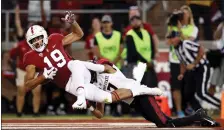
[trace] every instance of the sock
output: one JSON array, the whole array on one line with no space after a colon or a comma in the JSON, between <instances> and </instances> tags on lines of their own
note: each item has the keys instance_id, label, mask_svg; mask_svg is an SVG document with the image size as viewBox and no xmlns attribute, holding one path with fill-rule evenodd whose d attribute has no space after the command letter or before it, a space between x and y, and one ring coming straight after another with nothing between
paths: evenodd
<instances>
[{"instance_id":1,"label":"sock","mask_svg":"<svg viewBox=\"0 0 224 130\"><path fill-rule=\"evenodd\" d=\"M76 89L77 94L78 98L80 96L84 96L85 94L85 92L84 87L80 86Z\"/></svg>"}]
</instances>

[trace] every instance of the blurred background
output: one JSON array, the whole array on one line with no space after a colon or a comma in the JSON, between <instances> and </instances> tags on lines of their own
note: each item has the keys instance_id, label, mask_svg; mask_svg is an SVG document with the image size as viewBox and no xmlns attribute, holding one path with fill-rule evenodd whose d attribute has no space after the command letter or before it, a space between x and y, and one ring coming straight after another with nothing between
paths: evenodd
<instances>
[{"instance_id":1,"label":"blurred background","mask_svg":"<svg viewBox=\"0 0 224 130\"><path fill-rule=\"evenodd\" d=\"M175 74L171 73L170 63L172 63L169 57L171 52L170 48L166 43L165 36L169 29L168 24L169 18L175 9L180 10L185 5L192 10L187 12L186 19L193 19L194 24L189 22L185 23L181 18L181 26L194 25L198 30L194 32L196 36L194 40L206 47L207 55L213 64L212 72L218 68L222 68L219 72L223 72L224 63L220 63L223 59L223 54L217 54L224 43L223 37L214 37L215 32L219 29L223 28L224 0L177 0L179 1L166 0L88 0L2 0L1 23L1 38L2 82L1 86L2 92L2 113L7 114L14 114L20 117L24 115L30 114L36 117L46 115L64 115L79 114L88 115L91 113L87 110L80 111L76 110L72 110L71 105L75 102L75 97L58 88L54 84L49 83L39 87L31 92L27 93L23 90L23 85L17 81L20 72L17 70L23 62L17 57L21 55L19 47L21 43L25 40L25 34L28 27L34 24L38 24L44 26L49 35L53 33L59 33L66 35L71 31L70 26L62 22L60 18L64 16L66 11L71 11L76 14L76 19L84 32L84 37L80 40L70 46L65 47L66 51L76 59L85 60L89 60L98 55L101 44L95 35L99 32L109 32L115 30L121 34L120 47L122 48L119 54L120 60L113 62L117 64L127 77L132 77L129 72L133 70L132 57L128 54L132 53L132 49L128 50L127 39L127 33L133 26L133 19L138 19L141 23L141 27L149 32L153 46L153 64L149 71L150 76L146 76L143 79L148 86L157 86L163 89L166 93L161 97L157 97L158 102L165 113L171 116L183 116L182 112L186 115L190 114L194 111L184 102L188 95L183 95L183 83L175 83L171 82ZM137 112L133 111L129 106L123 103L108 105L105 108L105 114L119 117L127 114L133 116L140 116ZM224 79L221 79L221 83L213 82L208 86L209 92L221 100L221 95ZM202 102L201 103L204 108L209 110L210 114L220 114L220 109ZM108 18L101 18L106 15Z\"/></svg>"}]
</instances>

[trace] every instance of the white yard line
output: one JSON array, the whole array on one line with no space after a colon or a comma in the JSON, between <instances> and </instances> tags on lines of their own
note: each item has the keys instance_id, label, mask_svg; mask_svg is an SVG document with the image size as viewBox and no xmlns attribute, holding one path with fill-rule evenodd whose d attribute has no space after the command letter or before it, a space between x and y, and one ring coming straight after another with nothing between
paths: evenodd
<instances>
[{"instance_id":1,"label":"white yard line","mask_svg":"<svg viewBox=\"0 0 224 130\"><path fill-rule=\"evenodd\" d=\"M2 123L2 129L40 129L125 129L123 130L128 129L162 129L166 130L170 129L185 130L193 129L200 130L209 130L213 128L154 128L156 127L154 123L54 123L56 124L48 123Z\"/></svg>"}]
</instances>

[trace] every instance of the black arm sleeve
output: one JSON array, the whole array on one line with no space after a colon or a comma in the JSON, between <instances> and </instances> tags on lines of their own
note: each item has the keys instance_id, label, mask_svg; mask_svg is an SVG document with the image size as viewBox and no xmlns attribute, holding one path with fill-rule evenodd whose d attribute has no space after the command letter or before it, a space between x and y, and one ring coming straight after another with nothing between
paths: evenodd
<instances>
[{"instance_id":1,"label":"black arm sleeve","mask_svg":"<svg viewBox=\"0 0 224 130\"><path fill-rule=\"evenodd\" d=\"M120 40L120 44L123 44L123 38L121 36Z\"/></svg>"},{"instance_id":2,"label":"black arm sleeve","mask_svg":"<svg viewBox=\"0 0 224 130\"><path fill-rule=\"evenodd\" d=\"M151 54L152 61L155 57L155 45L153 44L155 44L153 40L151 35L149 34L150 36L151 44L152 56Z\"/></svg>"},{"instance_id":3,"label":"black arm sleeve","mask_svg":"<svg viewBox=\"0 0 224 130\"><path fill-rule=\"evenodd\" d=\"M143 58L142 57L138 52L137 52L134 41L133 40L132 36L127 35L129 36L126 37L126 41L124 42L126 42L127 50L127 59L128 63L137 63L138 59L139 60L145 63L148 62Z\"/></svg>"},{"instance_id":4,"label":"black arm sleeve","mask_svg":"<svg viewBox=\"0 0 224 130\"><path fill-rule=\"evenodd\" d=\"M94 37L94 45L97 46L98 46L98 43L96 37Z\"/></svg>"}]
</instances>

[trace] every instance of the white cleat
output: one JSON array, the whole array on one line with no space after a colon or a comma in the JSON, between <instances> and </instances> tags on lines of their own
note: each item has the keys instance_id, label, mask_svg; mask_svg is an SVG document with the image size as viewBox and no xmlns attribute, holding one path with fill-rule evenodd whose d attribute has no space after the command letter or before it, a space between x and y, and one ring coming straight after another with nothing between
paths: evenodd
<instances>
[{"instance_id":1,"label":"white cleat","mask_svg":"<svg viewBox=\"0 0 224 130\"><path fill-rule=\"evenodd\" d=\"M157 96L161 96L163 93L163 91L159 88L150 88L151 90L151 95Z\"/></svg>"},{"instance_id":2,"label":"white cleat","mask_svg":"<svg viewBox=\"0 0 224 130\"><path fill-rule=\"evenodd\" d=\"M73 109L86 109L87 107L86 101L85 98L77 98L77 100L72 106Z\"/></svg>"},{"instance_id":3,"label":"white cleat","mask_svg":"<svg viewBox=\"0 0 224 130\"><path fill-rule=\"evenodd\" d=\"M141 85L142 88L141 89L143 90L141 95L148 95L159 96L163 94L163 91L159 88L150 88L144 85Z\"/></svg>"}]
</instances>

